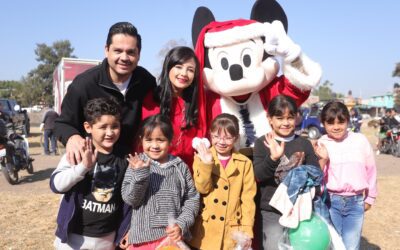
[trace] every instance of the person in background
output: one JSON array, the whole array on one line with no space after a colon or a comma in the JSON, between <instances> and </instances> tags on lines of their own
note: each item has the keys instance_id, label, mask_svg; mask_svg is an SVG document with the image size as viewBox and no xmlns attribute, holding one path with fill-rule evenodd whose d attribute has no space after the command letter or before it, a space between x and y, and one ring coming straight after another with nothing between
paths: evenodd
<instances>
[{"instance_id":1,"label":"person in background","mask_svg":"<svg viewBox=\"0 0 400 250\"><path fill-rule=\"evenodd\" d=\"M123 202L121 195L121 186L128 163L124 155L114 147L120 136L121 128L120 124L121 110L117 101L113 98L96 98L88 101L84 111L85 121L83 125L88 136L85 140L84 146L80 151L83 160L77 165L71 165L67 160L67 154L63 155L56 169L50 177L50 187L53 192L63 194L57 218L56 239L54 243L56 249L96 249L113 250L123 237L129 226L129 212L131 208Z\"/></svg>"},{"instance_id":2,"label":"person in background","mask_svg":"<svg viewBox=\"0 0 400 250\"><path fill-rule=\"evenodd\" d=\"M384 143L387 143L387 140L390 136L389 131L400 124L399 123L394 117L395 111L393 112L391 108L386 108L385 110L385 114L379 121L379 133L378 138L377 149L376 154L378 155L382 152L379 150L383 148L381 147L384 147Z\"/></svg>"},{"instance_id":3,"label":"person in background","mask_svg":"<svg viewBox=\"0 0 400 250\"><path fill-rule=\"evenodd\" d=\"M303 130L302 125L303 127L303 119L304 119L303 115L303 111L299 108L296 113L295 122L295 134L298 135L302 135L303 131L301 130Z\"/></svg>"},{"instance_id":4,"label":"person in background","mask_svg":"<svg viewBox=\"0 0 400 250\"><path fill-rule=\"evenodd\" d=\"M56 137L54 131L55 125L55 121L59 116L57 112L53 110L51 106L49 106L47 110L46 110L42 120L43 128L43 138L44 142L43 144L44 150L44 154L47 155L58 155L57 148L57 142ZM50 151L49 145L51 145L51 149Z\"/></svg>"},{"instance_id":5,"label":"person in background","mask_svg":"<svg viewBox=\"0 0 400 250\"><path fill-rule=\"evenodd\" d=\"M352 108L350 111L350 128L351 128L353 132L361 132L362 118L362 116L361 116L356 108Z\"/></svg>"},{"instance_id":6,"label":"person in background","mask_svg":"<svg viewBox=\"0 0 400 250\"><path fill-rule=\"evenodd\" d=\"M206 129L205 118L200 108L201 98L199 86L199 63L193 50L189 47L179 46L170 50L165 57L161 74L159 78L159 85L154 93L149 93L146 97L143 104L143 118L160 113L170 118L174 131L174 137L170 146L170 153L180 157L189 167L192 172L192 166L194 154L194 150L191 145L193 137L201 137L205 136Z\"/></svg>"},{"instance_id":7,"label":"person in background","mask_svg":"<svg viewBox=\"0 0 400 250\"><path fill-rule=\"evenodd\" d=\"M365 211L369 211L377 196L377 172L374 154L371 146L367 138L362 133L354 133L347 130L350 119L350 115L348 109L342 102L336 101L332 101L324 106L321 113L321 120L326 130L327 134L322 136L315 145L315 151L320 159L319 162L324 174L325 183L330 198L328 204L329 211L332 222L336 230L341 237L347 250L359 249Z\"/></svg>"},{"instance_id":8,"label":"person in background","mask_svg":"<svg viewBox=\"0 0 400 250\"><path fill-rule=\"evenodd\" d=\"M115 146L120 152L127 154L131 151L134 138L141 119L141 111L143 98L149 91L153 91L156 85L155 79L147 70L142 67L138 66L141 49L141 37L134 26L128 22L118 22L111 26L108 33L105 48L105 58L101 65L92 68L77 76L69 86L66 94L63 100L60 117L56 120L55 127L56 135L66 147L67 160L74 166L82 160L81 152L85 146L85 140L83 136L85 132L83 126L84 118L83 109L88 101L95 98L112 96L117 99L121 106L121 135Z\"/></svg>"},{"instance_id":9,"label":"person in background","mask_svg":"<svg viewBox=\"0 0 400 250\"><path fill-rule=\"evenodd\" d=\"M390 114L390 126L391 128L396 127L400 124L399 120L396 118L397 114L396 109L394 108L392 108Z\"/></svg>"},{"instance_id":10,"label":"person in background","mask_svg":"<svg viewBox=\"0 0 400 250\"><path fill-rule=\"evenodd\" d=\"M4 108L2 103L0 103L0 119L4 121L5 124L6 122L6 124L10 122L12 122L10 117L7 113L3 111Z\"/></svg>"},{"instance_id":11,"label":"person in background","mask_svg":"<svg viewBox=\"0 0 400 250\"><path fill-rule=\"evenodd\" d=\"M3 107L4 108L2 103L0 103L0 142L1 144L5 144L6 143L8 139L7 139L9 134L8 133L7 123L10 122L10 117L3 111Z\"/></svg>"}]
</instances>

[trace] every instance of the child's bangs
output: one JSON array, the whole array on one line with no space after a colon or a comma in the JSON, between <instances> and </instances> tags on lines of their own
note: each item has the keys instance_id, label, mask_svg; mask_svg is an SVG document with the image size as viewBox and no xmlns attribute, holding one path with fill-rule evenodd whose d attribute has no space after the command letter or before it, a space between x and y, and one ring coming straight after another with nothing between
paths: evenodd
<instances>
[{"instance_id":1,"label":"child's bangs","mask_svg":"<svg viewBox=\"0 0 400 250\"><path fill-rule=\"evenodd\" d=\"M216 131L219 135L222 132L228 133L232 136L237 137L239 132L236 128L234 124L231 121L227 120L222 120L217 124L213 127L211 132L212 132Z\"/></svg>"},{"instance_id":2,"label":"child's bangs","mask_svg":"<svg viewBox=\"0 0 400 250\"><path fill-rule=\"evenodd\" d=\"M341 123L348 122L348 120L345 114L339 109L340 110L330 110L327 112L324 121L330 124L331 124L335 122L335 119L339 119L337 120Z\"/></svg>"}]
</instances>

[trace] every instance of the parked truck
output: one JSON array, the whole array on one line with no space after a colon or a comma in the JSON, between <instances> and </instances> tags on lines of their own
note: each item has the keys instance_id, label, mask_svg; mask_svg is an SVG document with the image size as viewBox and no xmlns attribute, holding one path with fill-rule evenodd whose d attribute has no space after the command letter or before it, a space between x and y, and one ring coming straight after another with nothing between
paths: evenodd
<instances>
[{"instance_id":1,"label":"parked truck","mask_svg":"<svg viewBox=\"0 0 400 250\"><path fill-rule=\"evenodd\" d=\"M60 114L62 101L67 91L69 85L77 75L95 66L100 64L102 62L99 60L94 60L74 58L62 58L60 62L56 68L53 73L53 83L54 105L54 110Z\"/></svg>"}]
</instances>

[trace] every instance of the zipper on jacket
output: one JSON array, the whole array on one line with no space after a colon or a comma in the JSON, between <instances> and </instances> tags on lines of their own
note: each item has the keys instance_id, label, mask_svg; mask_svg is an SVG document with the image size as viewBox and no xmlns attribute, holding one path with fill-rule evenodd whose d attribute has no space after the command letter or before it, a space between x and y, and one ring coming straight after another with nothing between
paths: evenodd
<instances>
[{"instance_id":1,"label":"zipper on jacket","mask_svg":"<svg viewBox=\"0 0 400 250\"><path fill-rule=\"evenodd\" d=\"M100 86L110 90L112 90L119 93L119 95L122 95L122 98L125 103L126 101L126 95L123 95L117 87L113 88L109 86L103 84L99 84ZM128 88L126 92L126 93L128 92ZM114 86L115 86L115 85L113 82Z\"/></svg>"}]
</instances>

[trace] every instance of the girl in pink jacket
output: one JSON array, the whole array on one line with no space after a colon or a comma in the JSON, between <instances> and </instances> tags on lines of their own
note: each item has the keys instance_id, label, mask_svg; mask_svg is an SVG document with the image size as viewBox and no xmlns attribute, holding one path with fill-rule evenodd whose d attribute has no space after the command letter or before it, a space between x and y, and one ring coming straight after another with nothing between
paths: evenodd
<instances>
[{"instance_id":1,"label":"girl in pink jacket","mask_svg":"<svg viewBox=\"0 0 400 250\"><path fill-rule=\"evenodd\" d=\"M321 137L315 147L316 154L320 157L319 162L324 173L325 177L326 187L328 191L330 200L328 205L331 218L335 228L341 236L347 249L359 249L361 234L365 211L369 210L377 195L376 177L377 173L373 150L368 140L363 134L350 132L348 130L350 115L348 109L342 102L337 101L333 101L325 105L321 113L321 120L326 130L327 134Z\"/></svg>"}]
</instances>

